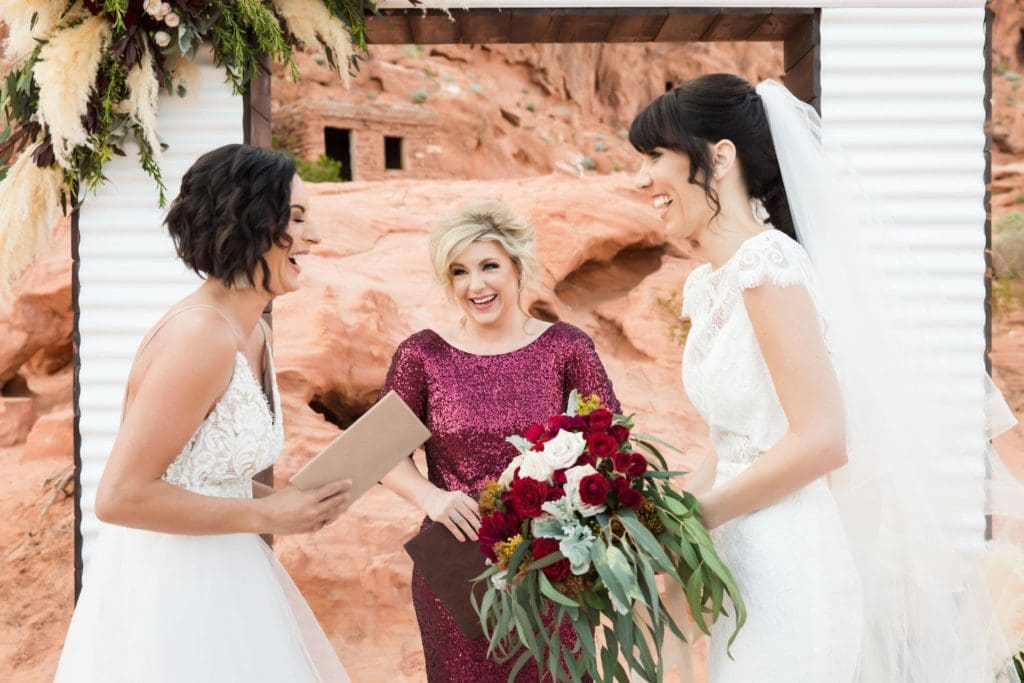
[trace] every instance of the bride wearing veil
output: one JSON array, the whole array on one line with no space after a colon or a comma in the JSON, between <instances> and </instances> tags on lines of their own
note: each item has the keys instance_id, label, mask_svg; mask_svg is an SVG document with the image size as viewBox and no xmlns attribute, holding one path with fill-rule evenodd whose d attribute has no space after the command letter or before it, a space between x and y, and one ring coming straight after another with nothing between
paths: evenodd
<instances>
[{"instance_id":1,"label":"bride wearing veil","mask_svg":"<svg viewBox=\"0 0 1024 683\"><path fill-rule=\"evenodd\" d=\"M692 323L682 361L686 392L709 426L718 460L716 484L700 497L704 520L735 576L748 607L748 621L730 647L731 619L714 624L709 650L710 681L918 683L1018 680L1011 659L1022 646L1011 620L1023 597L1009 589L1024 573L1024 553L1009 542L966 544L956 525L983 513L1024 518L1024 488L1009 473L986 442L1016 422L980 364L973 389L979 397L975 431L964 434L964 420L952 420L942 393L957 389L917 352L905 334L912 303L900 297L884 274L875 240L886 225L879 210L859 190L855 177L834 162L824 146L819 115L773 80L753 86L735 75L713 74L690 81L653 101L632 123L629 139L645 159L636 184L650 195L669 232L699 244L711 261L693 271L685 284L683 306ZM945 464L976 452L988 476L960 482L944 471ZM886 247L884 267L919 273L913 250Z\"/></svg>"}]
</instances>

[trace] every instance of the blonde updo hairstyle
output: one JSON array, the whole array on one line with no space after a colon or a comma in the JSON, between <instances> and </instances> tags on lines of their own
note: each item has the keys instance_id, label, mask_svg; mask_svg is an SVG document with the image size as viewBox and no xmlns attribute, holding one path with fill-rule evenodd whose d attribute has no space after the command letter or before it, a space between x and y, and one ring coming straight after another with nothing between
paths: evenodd
<instances>
[{"instance_id":1,"label":"blonde updo hairstyle","mask_svg":"<svg viewBox=\"0 0 1024 683\"><path fill-rule=\"evenodd\" d=\"M446 218L432 231L429 242L429 253L435 276L450 297L454 294L451 267L458 254L472 243L478 241L493 241L498 243L510 257L519 274L520 291L533 280L538 270L538 265L535 253L535 233L533 227L522 217L497 200L485 200L468 205Z\"/></svg>"}]
</instances>

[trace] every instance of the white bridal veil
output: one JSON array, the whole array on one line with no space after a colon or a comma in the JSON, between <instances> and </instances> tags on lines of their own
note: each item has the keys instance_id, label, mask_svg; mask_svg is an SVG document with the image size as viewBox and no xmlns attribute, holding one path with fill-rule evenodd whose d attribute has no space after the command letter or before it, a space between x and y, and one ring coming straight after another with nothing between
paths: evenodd
<instances>
[{"instance_id":1,"label":"white bridal veil","mask_svg":"<svg viewBox=\"0 0 1024 683\"><path fill-rule=\"evenodd\" d=\"M986 442L1016 422L978 360L977 385L966 383L979 396L977 419L953 414L943 392L957 389L920 357L901 331L911 317L908 305L884 274L879 250L870 247L885 225L864 197L855 178L825 152L819 115L775 80L756 86L766 109L797 234L812 261L835 364L842 385L848 423L849 463L832 478L864 586L865 632L857 680L863 683L927 683L1005 680L1018 681L1010 658L1020 649L1020 587L1024 578L1024 553L1008 543L964 542L963 520L988 514L1024 517L1024 487L1011 476ZM915 253L886 246L884 269L915 267ZM979 477L957 476L948 465L967 454L976 455ZM966 423L977 424L977 431L963 428Z\"/></svg>"}]
</instances>

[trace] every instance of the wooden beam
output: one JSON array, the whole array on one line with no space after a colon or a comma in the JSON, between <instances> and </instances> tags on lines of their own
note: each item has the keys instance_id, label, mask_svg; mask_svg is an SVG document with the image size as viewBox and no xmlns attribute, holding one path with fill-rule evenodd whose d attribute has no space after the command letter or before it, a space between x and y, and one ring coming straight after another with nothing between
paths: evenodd
<instances>
[{"instance_id":1,"label":"wooden beam","mask_svg":"<svg viewBox=\"0 0 1024 683\"><path fill-rule=\"evenodd\" d=\"M408 22L412 33L412 42L419 45L434 44L449 44L461 42L461 29L460 18L465 12L452 9L450 17L446 12L430 11L424 13L417 11L407 15Z\"/></svg>"},{"instance_id":2,"label":"wooden beam","mask_svg":"<svg viewBox=\"0 0 1024 683\"><path fill-rule=\"evenodd\" d=\"M512 14L510 10L484 9L476 9L461 16L461 42L478 45L487 44L506 43L510 41Z\"/></svg>"},{"instance_id":3,"label":"wooden beam","mask_svg":"<svg viewBox=\"0 0 1024 683\"><path fill-rule=\"evenodd\" d=\"M764 9L754 8L730 8L722 11L709 26L701 37L700 41L742 41L747 39L764 21L768 14Z\"/></svg>"},{"instance_id":4,"label":"wooden beam","mask_svg":"<svg viewBox=\"0 0 1024 683\"><path fill-rule=\"evenodd\" d=\"M814 14L806 21L799 23L785 40L784 49L784 70L788 71L790 69L815 46L820 43L820 25Z\"/></svg>"},{"instance_id":5,"label":"wooden beam","mask_svg":"<svg viewBox=\"0 0 1024 683\"><path fill-rule=\"evenodd\" d=\"M792 93L800 99L806 102L811 102L820 98L821 94L820 87L820 48L816 45L800 60L790 69L785 72L783 82Z\"/></svg>"},{"instance_id":6,"label":"wooden beam","mask_svg":"<svg viewBox=\"0 0 1024 683\"><path fill-rule=\"evenodd\" d=\"M407 15L403 12L393 12L385 9L385 13L378 15L367 15L364 20L367 34L367 43L372 44L409 44L414 42L411 29L409 25Z\"/></svg>"},{"instance_id":7,"label":"wooden beam","mask_svg":"<svg viewBox=\"0 0 1024 683\"><path fill-rule=\"evenodd\" d=\"M562 21L569 10L559 9L524 8L512 10L512 21L509 41L515 43L549 43L556 42L561 28Z\"/></svg>"},{"instance_id":8,"label":"wooden beam","mask_svg":"<svg viewBox=\"0 0 1024 683\"><path fill-rule=\"evenodd\" d=\"M668 13L663 9L652 9L640 8L635 10L620 10L605 39L608 43L627 42L649 42L655 40L668 17Z\"/></svg>"},{"instance_id":9,"label":"wooden beam","mask_svg":"<svg viewBox=\"0 0 1024 683\"><path fill-rule=\"evenodd\" d=\"M597 43L604 42L616 18L614 9L588 9L575 10L568 18L568 20L561 23L557 41L561 43Z\"/></svg>"},{"instance_id":10,"label":"wooden beam","mask_svg":"<svg viewBox=\"0 0 1024 683\"><path fill-rule=\"evenodd\" d=\"M257 77L251 80L243 96L243 141L248 144L267 149L272 147L271 122L271 83L269 58L265 54L260 60L261 73Z\"/></svg>"},{"instance_id":11,"label":"wooden beam","mask_svg":"<svg viewBox=\"0 0 1024 683\"><path fill-rule=\"evenodd\" d=\"M659 42L684 42L700 40L701 36L705 33L721 11L714 9L700 9L696 10L669 10L669 15L664 23L655 40Z\"/></svg>"},{"instance_id":12,"label":"wooden beam","mask_svg":"<svg viewBox=\"0 0 1024 683\"><path fill-rule=\"evenodd\" d=\"M261 71L258 77L251 80L243 96L243 139L245 143L268 149L272 148L271 107L271 81L268 56L263 55L260 60ZM274 479L273 464L266 469L256 474L253 479L258 482L273 487ZM272 303L268 302L263 315L268 324L272 326ZM270 385L264 372L262 379L265 395L270 396ZM273 534L263 534L262 538L269 546L273 546ZM275 416L275 420L280 420L281 416Z\"/></svg>"},{"instance_id":13,"label":"wooden beam","mask_svg":"<svg viewBox=\"0 0 1024 683\"><path fill-rule=\"evenodd\" d=\"M795 10L774 10L766 17L764 22L749 36L747 40L764 41L780 41L784 40L803 23L812 21L813 15L813 9L797 9Z\"/></svg>"}]
</instances>

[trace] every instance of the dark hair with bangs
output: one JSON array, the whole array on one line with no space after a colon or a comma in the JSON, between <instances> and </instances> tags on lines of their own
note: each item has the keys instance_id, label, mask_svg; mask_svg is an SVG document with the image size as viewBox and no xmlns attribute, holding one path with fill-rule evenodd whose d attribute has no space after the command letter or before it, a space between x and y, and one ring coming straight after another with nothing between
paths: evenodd
<instances>
[{"instance_id":1,"label":"dark hair with bangs","mask_svg":"<svg viewBox=\"0 0 1024 683\"><path fill-rule=\"evenodd\" d=\"M750 196L762 202L774 227L795 239L796 234L765 110L760 97L750 83L736 75L720 73L702 76L687 82L657 98L635 117L628 132L630 141L641 154L649 154L657 147L686 154L690 161L689 182L702 187L717 216L721 210L719 199L710 182L713 172L710 145L724 139L732 141L736 149L744 182Z\"/></svg>"},{"instance_id":2,"label":"dark hair with bangs","mask_svg":"<svg viewBox=\"0 0 1024 683\"><path fill-rule=\"evenodd\" d=\"M244 144L233 144L220 147L201 156L183 176L180 193L173 201L165 221L178 255L187 266L202 277L215 277L224 281L228 287L247 285L255 287L256 264L263 266L262 288L269 291L270 273L263 255L274 245L288 250L293 242L286 232L290 219L291 184L297 170L291 156Z\"/></svg>"}]
</instances>

